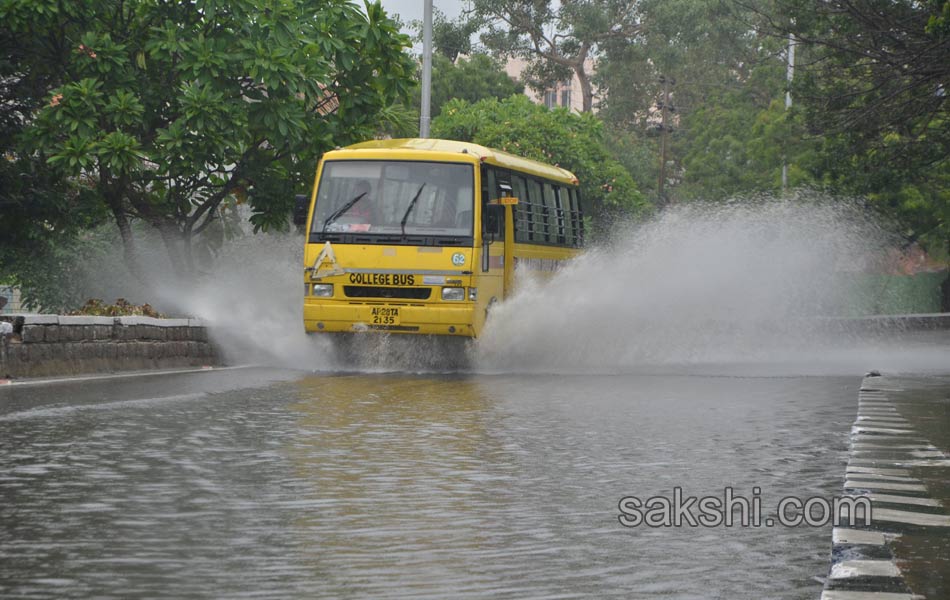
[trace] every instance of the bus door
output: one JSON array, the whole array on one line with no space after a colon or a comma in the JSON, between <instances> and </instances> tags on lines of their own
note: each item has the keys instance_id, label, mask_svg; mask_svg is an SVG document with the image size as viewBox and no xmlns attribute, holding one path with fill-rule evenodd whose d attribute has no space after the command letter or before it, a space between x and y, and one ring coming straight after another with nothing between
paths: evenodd
<instances>
[{"instance_id":1,"label":"bus door","mask_svg":"<svg viewBox=\"0 0 950 600\"><path fill-rule=\"evenodd\" d=\"M500 198L492 201L484 206L483 251L483 272L496 275L501 271L503 285L502 298L506 297L511 294L514 268L513 245L514 240L512 204L513 198Z\"/></svg>"}]
</instances>

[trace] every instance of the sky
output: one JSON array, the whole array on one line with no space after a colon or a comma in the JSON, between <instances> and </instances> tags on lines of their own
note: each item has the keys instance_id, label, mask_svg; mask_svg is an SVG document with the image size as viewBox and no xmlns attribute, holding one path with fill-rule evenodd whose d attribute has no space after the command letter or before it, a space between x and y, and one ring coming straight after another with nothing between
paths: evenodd
<instances>
[{"instance_id":1,"label":"sky","mask_svg":"<svg viewBox=\"0 0 950 600\"><path fill-rule=\"evenodd\" d=\"M413 20L422 20L424 11L424 0L381 0L381 4L389 14L395 14L399 15L402 22L407 24ZM459 16L466 3L458 0L433 0L433 6L446 15L449 19L453 19Z\"/></svg>"}]
</instances>

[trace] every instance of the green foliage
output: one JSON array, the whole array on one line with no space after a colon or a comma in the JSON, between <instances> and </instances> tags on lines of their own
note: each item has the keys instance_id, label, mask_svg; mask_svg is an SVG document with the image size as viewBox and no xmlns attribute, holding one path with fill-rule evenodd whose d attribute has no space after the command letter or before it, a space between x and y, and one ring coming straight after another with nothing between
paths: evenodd
<instances>
[{"instance_id":1,"label":"green foliage","mask_svg":"<svg viewBox=\"0 0 950 600\"><path fill-rule=\"evenodd\" d=\"M657 114L656 105L662 98L663 87L661 77L676 82L670 87L676 114L687 114L706 105L712 96L742 86L757 62L775 49L774 41L750 35L751 14L740 12L738 4L712 0L645 0L637 6L644 25L634 44L622 39L606 41L602 46L595 79L602 93L601 116L615 126L644 129Z\"/></svg>"},{"instance_id":2,"label":"green foliage","mask_svg":"<svg viewBox=\"0 0 950 600\"><path fill-rule=\"evenodd\" d=\"M674 192L678 199L720 200L737 195L758 192L780 193L782 189L781 175L783 164L788 164L788 188L795 188L816 183L808 169L815 162L815 145L803 138L801 124L786 110L782 101L777 98L762 107L752 94L741 91L728 93L703 107L684 116L682 123L686 133L676 139L677 152L681 155L682 180Z\"/></svg>"},{"instance_id":3,"label":"green foliage","mask_svg":"<svg viewBox=\"0 0 950 600\"><path fill-rule=\"evenodd\" d=\"M7 159L0 157L0 283L19 287L28 307L62 307L78 300L76 286L69 276L64 277L77 256L82 256L84 231L106 221L108 216L92 193L85 186L55 178L43 162L32 157L16 159L9 155Z\"/></svg>"},{"instance_id":4,"label":"green foliage","mask_svg":"<svg viewBox=\"0 0 950 600\"><path fill-rule=\"evenodd\" d=\"M467 58L459 58L453 61L440 54L433 54L432 71L432 80L430 113L433 118L439 115L444 104L453 99L461 99L473 103L486 98L504 99L510 96L523 93L525 87L508 76L499 61L485 54L476 53ZM411 106L398 104L383 111L382 118L385 122L380 130L394 138L407 137L414 137L418 134L421 105L420 95L416 89Z\"/></svg>"},{"instance_id":5,"label":"green foliage","mask_svg":"<svg viewBox=\"0 0 950 600\"><path fill-rule=\"evenodd\" d=\"M98 228L81 231L76 228L59 230L46 230L44 235L36 236L29 245L17 245L10 240L0 245L0 283L20 288L24 307L29 310L40 310L57 312L76 307L87 297L84 267L98 265L111 250L111 246ZM78 223L83 220L76 214ZM40 221L44 226L49 223Z\"/></svg>"},{"instance_id":6,"label":"green foliage","mask_svg":"<svg viewBox=\"0 0 950 600\"><path fill-rule=\"evenodd\" d=\"M806 12L798 0L780 0L776 5L777 21L792 23L792 31L799 40L804 59L796 72L793 94L799 99L809 131L822 140L821 155L814 165L815 174L833 190L866 196L877 210L895 222L909 241L921 241L930 252L945 256L950 244L950 105L946 88L950 72L948 55L950 3L940 0L849 3L833 10L823 6Z\"/></svg>"},{"instance_id":7,"label":"green foliage","mask_svg":"<svg viewBox=\"0 0 950 600\"><path fill-rule=\"evenodd\" d=\"M513 95L523 94L524 86L511 79L504 70L499 61L485 54L475 54L468 58L460 58L454 63L440 55L433 56L432 89L432 117L438 116L443 106L451 99L459 99L474 103L486 98L503 99Z\"/></svg>"},{"instance_id":8,"label":"green foliage","mask_svg":"<svg viewBox=\"0 0 950 600\"><path fill-rule=\"evenodd\" d=\"M563 167L575 173L581 183L581 195L596 215L611 210L620 210L630 214L642 214L649 211L651 207L638 190L635 182L625 168L610 155L604 140L604 125L592 114L576 114L564 109L551 110L533 103L524 96L513 96L504 100L486 99L472 104L462 100L453 100L444 105L441 115L432 123L433 136L472 142Z\"/></svg>"},{"instance_id":9,"label":"green foliage","mask_svg":"<svg viewBox=\"0 0 950 600\"><path fill-rule=\"evenodd\" d=\"M757 33L752 26L763 17L740 4L708 0L646 0L639 5L644 26L636 44L607 43L599 62L597 80L605 96L600 114L612 128L654 134L650 143L644 143L644 135L636 137L640 156L653 148L655 165L659 165L659 144L661 136L667 139L665 196L672 200L721 199L745 192L780 191L783 160L788 162L790 186L808 184L813 178L802 163L811 162L814 149L803 140L804 130L794 115L786 114L782 101L785 93L784 40ZM667 105L667 129L660 128L661 106ZM656 168L650 168L653 173L644 189L652 189L657 177Z\"/></svg>"},{"instance_id":10,"label":"green foliage","mask_svg":"<svg viewBox=\"0 0 950 600\"><path fill-rule=\"evenodd\" d=\"M639 191L648 198L654 197L656 192L659 162L658 139L636 134L628 130L605 123L604 127L605 131L603 138L609 154L627 170L637 184Z\"/></svg>"},{"instance_id":11,"label":"green foliage","mask_svg":"<svg viewBox=\"0 0 950 600\"><path fill-rule=\"evenodd\" d=\"M434 52L453 62L461 55L466 55L472 52L471 36L480 28L479 20L460 17L453 20L447 19L444 13L436 7L433 7L432 24L432 43ZM421 42L423 35L423 22L414 20L410 25L416 32L416 40Z\"/></svg>"},{"instance_id":12,"label":"green foliage","mask_svg":"<svg viewBox=\"0 0 950 600\"><path fill-rule=\"evenodd\" d=\"M35 156L45 161L60 179L74 178L111 211L125 237L127 254L135 257L128 220L139 218L162 232L176 266L192 270L191 239L219 217L221 207L245 199L252 209L254 230L284 229L294 193L309 184L317 157L329 148L371 137L378 127L378 114L408 95L415 66L404 50L409 42L376 2L359 7L346 0L327 0L316 7L302 0L236 0L225 4L210 0L193 3L155 3L142 0L85 1L68 3L11 1L0 4L0 17L7 28L4 41L13 46L21 43L33 51L15 56L14 72L30 72L36 66L45 77L32 76L32 120L15 156Z\"/></svg>"}]
</instances>

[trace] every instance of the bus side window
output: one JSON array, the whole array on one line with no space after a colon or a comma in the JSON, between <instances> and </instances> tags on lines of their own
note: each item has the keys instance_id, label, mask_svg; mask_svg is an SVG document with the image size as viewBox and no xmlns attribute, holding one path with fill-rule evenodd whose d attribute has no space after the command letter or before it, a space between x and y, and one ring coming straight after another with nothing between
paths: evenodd
<instances>
[{"instance_id":1,"label":"bus side window","mask_svg":"<svg viewBox=\"0 0 950 600\"><path fill-rule=\"evenodd\" d=\"M527 242L531 240L531 234L532 226L531 215L527 193L527 186L524 177L517 175L512 175L512 195L520 201L513 209L516 215L515 222L515 240L519 242Z\"/></svg>"},{"instance_id":2,"label":"bus side window","mask_svg":"<svg viewBox=\"0 0 950 600\"><path fill-rule=\"evenodd\" d=\"M569 202L566 190L560 186L555 185L552 192L554 203L554 219L557 243L560 245L569 245L570 233L568 215L564 208Z\"/></svg>"},{"instance_id":3,"label":"bus side window","mask_svg":"<svg viewBox=\"0 0 950 600\"><path fill-rule=\"evenodd\" d=\"M484 215L483 236L492 240L496 241L505 239L505 213L504 206L495 204L496 205L486 205Z\"/></svg>"},{"instance_id":4,"label":"bus side window","mask_svg":"<svg viewBox=\"0 0 950 600\"><path fill-rule=\"evenodd\" d=\"M491 199L491 190L496 189L495 174L493 169L482 166L481 171L481 191L482 205L486 206Z\"/></svg>"},{"instance_id":5,"label":"bus side window","mask_svg":"<svg viewBox=\"0 0 950 600\"><path fill-rule=\"evenodd\" d=\"M569 243L576 247L583 246L583 224L580 198L579 191L575 188L569 188L570 204L570 214L571 231L572 235L569 238Z\"/></svg>"},{"instance_id":6,"label":"bus side window","mask_svg":"<svg viewBox=\"0 0 950 600\"><path fill-rule=\"evenodd\" d=\"M558 187L546 182L544 186L545 230L546 240L558 244L564 244L563 215L560 210L559 203L557 197L557 188Z\"/></svg>"},{"instance_id":7,"label":"bus side window","mask_svg":"<svg viewBox=\"0 0 950 600\"><path fill-rule=\"evenodd\" d=\"M483 168L482 175L483 198L484 202L482 209L483 221L483 233L491 235L493 240L505 240L505 212L503 207L499 205L489 205L491 201L510 194L510 184L507 175L498 169L489 167Z\"/></svg>"},{"instance_id":8,"label":"bus side window","mask_svg":"<svg viewBox=\"0 0 950 600\"><path fill-rule=\"evenodd\" d=\"M494 182L491 188L494 194L491 199L495 199L511 195L512 187L510 172L495 168L488 170L494 178Z\"/></svg>"},{"instance_id":9,"label":"bus side window","mask_svg":"<svg viewBox=\"0 0 950 600\"><path fill-rule=\"evenodd\" d=\"M542 187L540 181L533 179L528 179L527 182L529 218L531 223L531 228L530 239L535 242L543 242L548 240L547 230L546 215L542 193Z\"/></svg>"}]
</instances>

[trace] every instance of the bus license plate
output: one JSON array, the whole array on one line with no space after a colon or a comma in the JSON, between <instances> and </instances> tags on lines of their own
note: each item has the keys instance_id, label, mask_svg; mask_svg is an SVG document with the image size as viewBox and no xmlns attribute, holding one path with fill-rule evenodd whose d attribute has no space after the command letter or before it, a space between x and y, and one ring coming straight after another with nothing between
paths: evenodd
<instances>
[{"instance_id":1,"label":"bus license plate","mask_svg":"<svg viewBox=\"0 0 950 600\"><path fill-rule=\"evenodd\" d=\"M391 307L375 307L371 309L372 325L398 325L400 321L399 308Z\"/></svg>"}]
</instances>

